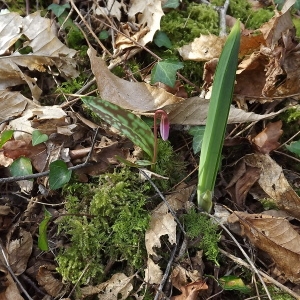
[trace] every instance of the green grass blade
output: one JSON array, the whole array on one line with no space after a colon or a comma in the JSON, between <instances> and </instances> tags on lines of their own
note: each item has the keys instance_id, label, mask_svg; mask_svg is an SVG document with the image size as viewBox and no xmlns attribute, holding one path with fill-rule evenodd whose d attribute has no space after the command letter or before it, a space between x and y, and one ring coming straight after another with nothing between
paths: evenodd
<instances>
[{"instance_id":1,"label":"green grass blade","mask_svg":"<svg viewBox=\"0 0 300 300\"><path fill-rule=\"evenodd\" d=\"M237 21L228 37L223 50L221 54L215 75L212 91L207 120L203 140L200 158L198 185L197 191L198 205L207 212L210 212L212 207L212 195L221 158L221 154L230 107L232 100L235 79L238 60L238 55L240 43L240 22Z\"/></svg>"},{"instance_id":2,"label":"green grass blade","mask_svg":"<svg viewBox=\"0 0 300 300\"><path fill-rule=\"evenodd\" d=\"M125 136L131 140L134 144L138 146L149 155L152 160L154 149L154 135L149 126L142 120L132 113L125 110L117 105L99 98L95 97L87 96L83 96L82 100L90 109L101 117L105 121L109 124L117 129Z\"/></svg>"}]
</instances>

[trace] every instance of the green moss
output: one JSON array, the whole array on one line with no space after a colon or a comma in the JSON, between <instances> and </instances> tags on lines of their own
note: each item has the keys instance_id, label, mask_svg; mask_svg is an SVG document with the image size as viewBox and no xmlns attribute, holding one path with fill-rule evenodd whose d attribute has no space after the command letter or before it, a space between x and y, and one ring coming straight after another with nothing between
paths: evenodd
<instances>
[{"instance_id":1,"label":"green moss","mask_svg":"<svg viewBox=\"0 0 300 300\"><path fill-rule=\"evenodd\" d=\"M296 36L299 37L300 35L300 19L298 18L293 18L292 20L294 25L296 29Z\"/></svg>"},{"instance_id":2,"label":"green moss","mask_svg":"<svg viewBox=\"0 0 300 300\"><path fill-rule=\"evenodd\" d=\"M220 233L218 233L218 228L217 224L213 224L210 218L202 214L198 213L192 208L188 214L184 215L184 222L187 236L193 239L200 237L202 238L197 246L203 249L204 253L208 260L210 260L214 262L218 265L217 257L219 253L218 244L220 237Z\"/></svg>"},{"instance_id":3,"label":"green moss","mask_svg":"<svg viewBox=\"0 0 300 300\"><path fill-rule=\"evenodd\" d=\"M262 203L264 210L277 209L279 208L277 206L273 199L269 198L263 198L265 199L261 199L260 202Z\"/></svg>"},{"instance_id":4,"label":"green moss","mask_svg":"<svg viewBox=\"0 0 300 300\"><path fill-rule=\"evenodd\" d=\"M257 29L261 27L261 25L269 21L274 15L274 11L269 9L260 9L256 11L252 11L249 17L249 18L245 24L247 28L252 29Z\"/></svg>"},{"instance_id":5,"label":"green moss","mask_svg":"<svg viewBox=\"0 0 300 300\"><path fill-rule=\"evenodd\" d=\"M172 43L175 49L189 43L195 38L200 36L200 34L218 34L219 30L218 25L218 16L217 12L210 7L206 5L191 3L187 5L187 9L182 11L174 10L169 12L162 18L161 23L161 30L165 32L168 36Z\"/></svg>"},{"instance_id":6,"label":"green moss","mask_svg":"<svg viewBox=\"0 0 300 300\"><path fill-rule=\"evenodd\" d=\"M120 172L99 176L99 184L83 184L75 183L68 186L63 190L67 200L66 209L67 216L64 217L59 224L60 231L65 232L70 239L70 245L63 250L57 257L58 266L58 270L65 280L75 283L83 273L80 283L99 283L103 278L103 271L105 266L108 261L121 260L127 262L128 266L135 269L139 268L143 265L146 252L143 241L145 232L147 228L149 220L149 215L143 207L146 200L143 187L140 183L138 175L123 167Z\"/></svg>"}]
</instances>

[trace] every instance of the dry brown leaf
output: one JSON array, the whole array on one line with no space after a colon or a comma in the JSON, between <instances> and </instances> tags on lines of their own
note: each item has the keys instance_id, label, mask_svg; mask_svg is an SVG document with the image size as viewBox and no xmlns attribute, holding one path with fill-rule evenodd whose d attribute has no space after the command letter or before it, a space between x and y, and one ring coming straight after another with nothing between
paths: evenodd
<instances>
[{"instance_id":1,"label":"dry brown leaf","mask_svg":"<svg viewBox=\"0 0 300 300\"><path fill-rule=\"evenodd\" d=\"M242 236L246 235L256 247L268 253L272 258L280 270L285 274L288 279L294 283L300 283L300 250L299 246L300 242L300 236L292 227L288 221L283 218L276 218L271 216L260 214L249 214L242 212L235 212L228 218L228 222L233 223L239 222L241 225L241 234Z\"/></svg>"},{"instance_id":2,"label":"dry brown leaf","mask_svg":"<svg viewBox=\"0 0 300 300\"><path fill-rule=\"evenodd\" d=\"M222 51L226 38L217 36L210 34L212 35L202 35L198 38L195 38L193 42L178 49L179 53L184 60L203 61L208 61L215 58L219 57Z\"/></svg>"},{"instance_id":3,"label":"dry brown leaf","mask_svg":"<svg viewBox=\"0 0 300 300\"><path fill-rule=\"evenodd\" d=\"M245 204L245 200L248 193L253 184L259 179L260 175L260 168L249 166L246 165L244 161L240 161L235 169L233 178L231 180L226 189L231 196L232 200L238 205L242 208L243 208Z\"/></svg>"},{"instance_id":4,"label":"dry brown leaf","mask_svg":"<svg viewBox=\"0 0 300 300\"><path fill-rule=\"evenodd\" d=\"M104 292L98 295L98 299L101 300L123 300L128 299L128 297L130 293L133 289L133 285L131 284L132 276L128 278L125 274L121 273L116 273L107 281L106 282L106 286Z\"/></svg>"},{"instance_id":5,"label":"dry brown leaf","mask_svg":"<svg viewBox=\"0 0 300 300\"><path fill-rule=\"evenodd\" d=\"M209 104L209 100L204 98L196 97L191 97L180 103L166 106L162 107L165 111L169 112L169 119L171 124L196 125L205 125L206 123L207 116ZM251 122L271 118L282 112L282 110L275 113L266 114L262 115L256 114L252 112L245 112L244 110L236 108L232 106L229 113L228 124Z\"/></svg>"},{"instance_id":6,"label":"dry brown leaf","mask_svg":"<svg viewBox=\"0 0 300 300\"><path fill-rule=\"evenodd\" d=\"M2 270L0 273L0 300L24 300L24 299L20 294L20 292L17 285L11 275L8 273L3 277L1 276Z\"/></svg>"},{"instance_id":7,"label":"dry brown leaf","mask_svg":"<svg viewBox=\"0 0 300 300\"><path fill-rule=\"evenodd\" d=\"M163 89L157 88L145 83L137 82L129 82L118 77L109 71L105 63L100 57L97 57L97 53L94 49L90 47L88 53L91 63L91 67L96 79L98 88L101 98L111 102L122 107L122 108L132 110L138 112L146 112L155 110L169 104L177 103L185 99L174 96Z\"/></svg>"},{"instance_id":8,"label":"dry brown leaf","mask_svg":"<svg viewBox=\"0 0 300 300\"><path fill-rule=\"evenodd\" d=\"M47 293L53 297L57 297L61 292L64 287L64 284L59 280L55 278L54 273L55 275L56 266L52 265L44 265L39 267L38 273L36 277L37 280L39 285L43 287L46 291Z\"/></svg>"},{"instance_id":9,"label":"dry brown leaf","mask_svg":"<svg viewBox=\"0 0 300 300\"><path fill-rule=\"evenodd\" d=\"M155 263L154 262L149 256L147 262L147 268L143 270L145 271L144 281L150 284L160 284L163 278L163 273L159 265Z\"/></svg>"},{"instance_id":10,"label":"dry brown leaf","mask_svg":"<svg viewBox=\"0 0 300 300\"><path fill-rule=\"evenodd\" d=\"M199 294L201 290L207 290L208 288L207 284L203 281L201 280L197 280L199 281L196 281L180 287L180 291L183 293L180 295L171 297L171 300L197 300L198 298L198 294Z\"/></svg>"},{"instance_id":11,"label":"dry brown leaf","mask_svg":"<svg viewBox=\"0 0 300 300\"><path fill-rule=\"evenodd\" d=\"M273 150L274 150L280 146L280 144L278 141L283 132L282 127L282 122L280 119L279 121L272 123L268 123L264 130L262 131L253 138L252 141L257 148L259 152L264 154L268 154Z\"/></svg>"},{"instance_id":12,"label":"dry brown leaf","mask_svg":"<svg viewBox=\"0 0 300 300\"><path fill-rule=\"evenodd\" d=\"M247 165L253 167L260 168L260 176L258 182L260 186L269 197L273 199L276 205L281 209L287 211L291 215L297 218L300 218L300 198L297 194L292 188L289 184L284 175L282 169L269 155L259 154L248 154L243 159Z\"/></svg>"},{"instance_id":13,"label":"dry brown leaf","mask_svg":"<svg viewBox=\"0 0 300 300\"><path fill-rule=\"evenodd\" d=\"M20 227L19 227L14 230L9 232L7 236L8 241L6 247L9 263L13 271L17 276L23 273L26 269L28 260L31 254L33 245L33 241L31 233L26 231Z\"/></svg>"}]
</instances>

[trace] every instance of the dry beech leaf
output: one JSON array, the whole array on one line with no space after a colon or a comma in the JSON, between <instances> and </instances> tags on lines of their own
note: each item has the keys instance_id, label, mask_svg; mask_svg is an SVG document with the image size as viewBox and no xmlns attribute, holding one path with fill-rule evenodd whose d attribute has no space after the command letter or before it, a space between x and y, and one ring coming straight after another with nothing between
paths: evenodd
<instances>
[{"instance_id":1,"label":"dry beech leaf","mask_svg":"<svg viewBox=\"0 0 300 300\"><path fill-rule=\"evenodd\" d=\"M183 101L184 99L173 95L160 88L154 87L148 84L139 82L130 82L122 79L110 72L105 63L104 60L97 56L97 52L90 46L88 53L91 63L91 67L96 79L98 88L101 98L111 102L122 107L122 108L132 110L138 112L146 112L156 110L166 105Z\"/></svg>"},{"instance_id":2,"label":"dry beech leaf","mask_svg":"<svg viewBox=\"0 0 300 300\"><path fill-rule=\"evenodd\" d=\"M145 273L145 277L144 280L149 284L158 284L162 281L163 277L163 273L159 265L155 263L154 262L149 256L147 262L147 267L148 268L144 269Z\"/></svg>"},{"instance_id":3,"label":"dry beech leaf","mask_svg":"<svg viewBox=\"0 0 300 300\"><path fill-rule=\"evenodd\" d=\"M197 280L199 281L192 282L184 286L182 286L181 285L180 290L182 293L181 295L171 297L171 300L197 300L198 298L198 294L199 294L201 290L207 290L208 288L207 284L203 281L201 280Z\"/></svg>"},{"instance_id":4,"label":"dry beech leaf","mask_svg":"<svg viewBox=\"0 0 300 300\"><path fill-rule=\"evenodd\" d=\"M246 197L250 189L253 185L260 177L260 168L257 167L247 166L244 161L239 161L237 165L233 174L235 174L226 188L227 192L230 194L233 201L242 208L244 207Z\"/></svg>"},{"instance_id":5,"label":"dry beech leaf","mask_svg":"<svg viewBox=\"0 0 300 300\"><path fill-rule=\"evenodd\" d=\"M252 141L257 148L259 152L264 154L268 154L273 150L274 150L280 146L280 144L278 141L283 132L282 127L282 122L280 119L279 121L272 123L268 123L264 130L255 136L252 140Z\"/></svg>"},{"instance_id":6,"label":"dry beech leaf","mask_svg":"<svg viewBox=\"0 0 300 300\"><path fill-rule=\"evenodd\" d=\"M207 116L209 104L209 99L206 99L198 97L191 97L180 103L166 106L162 107L165 111L169 112L169 117L170 123L174 124L191 125L205 125L206 123ZM273 113L261 115L250 112L245 112L244 110L236 108L232 106L229 113L228 124L251 122L271 118L281 113L283 110Z\"/></svg>"},{"instance_id":7,"label":"dry beech leaf","mask_svg":"<svg viewBox=\"0 0 300 300\"><path fill-rule=\"evenodd\" d=\"M23 273L26 269L28 260L31 254L33 245L33 241L31 233L26 231L20 227L11 232L8 235L8 242L6 248L10 265L13 271L17 276Z\"/></svg>"},{"instance_id":8,"label":"dry beech leaf","mask_svg":"<svg viewBox=\"0 0 300 300\"><path fill-rule=\"evenodd\" d=\"M195 38L193 42L178 49L179 53L184 60L203 61L208 61L215 58L219 57L222 51L226 38L217 36L210 34L212 35L202 35L198 38Z\"/></svg>"},{"instance_id":9,"label":"dry beech leaf","mask_svg":"<svg viewBox=\"0 0 300 300\"><path fill-rule=\"evenodd\" d=\"M255 167L260 169L260 176L258 180L258 183L265 193L269 194L269 197L273 199L275 203L280 209L284 210L296 218L300 218L300 198L297 194L292 188L289 184L284 175L282 169L269 155L259 154L248 154L243 159L247 166Z\"/></svg>"},{"instance_id":10,"label":"dry beech leaf","mask_svg":"<svg viewBox=\"0 0 300 300\"><path fill-rule=\"evenodd\" d=\"M189 281L195 282L195 281L199 280L201 276L200 277L199 271L195 270L191 271L186 269L179 265L176 265L172 271L172 272L170 276L172 285L179 290L181 290L181 287L189 283ZM202 260L201 263L203 263Z\"/></svg>"},{"instance_id":11,"label":"dry beech leaf","mask_svg":"<svg viewBox=\"0 0 300 300\"><path fill-rule=\"evenodd\" d=\"M38 273L36 277L37 280L39 285L43 287L45 289L47 293L53 297L57 297L61 292L64 286L64 285L60 280L56 279L54 275L56 272L55 273L56 267L53 265L44 265L39 267Z\"/></svg>"},{"instance_id":12,"label":"dry beech leaf","mask_svg":"<svg viewBox=\"0 0 300 300\"><path fill-rule=\"evenodd\" d=\"M237 222L241 224L241 236L247 236L254 245L260 249L268 253L272 258L278 267L285 275L288 279L294 283L300 284L300 250L299 246L300 242L300 236L292 227L290 223L285 218L278 218L262 214L249 214L242 212L235 212L228 217L228 222L233 224Z\"/></svg>"}]
</instances>

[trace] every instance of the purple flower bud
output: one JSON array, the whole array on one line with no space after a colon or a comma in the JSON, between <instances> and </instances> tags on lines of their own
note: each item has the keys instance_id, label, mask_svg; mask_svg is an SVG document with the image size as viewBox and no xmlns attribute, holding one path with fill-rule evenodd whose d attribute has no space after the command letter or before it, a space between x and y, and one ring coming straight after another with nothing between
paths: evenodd
<instances>
[{"instance_id":1,"label":"purple flower bud","mask_svg":"<svg viewBox=\"0 0 300 300\"><path fill-rule=\"evenodd\" d=\"M170 125L167 113L166 112L162 110L159 110L154 113L156 114L161 114L160 127L160 134L163 140L166 141L168 139L169 133Z\"/></svg>"}]
</instances>

